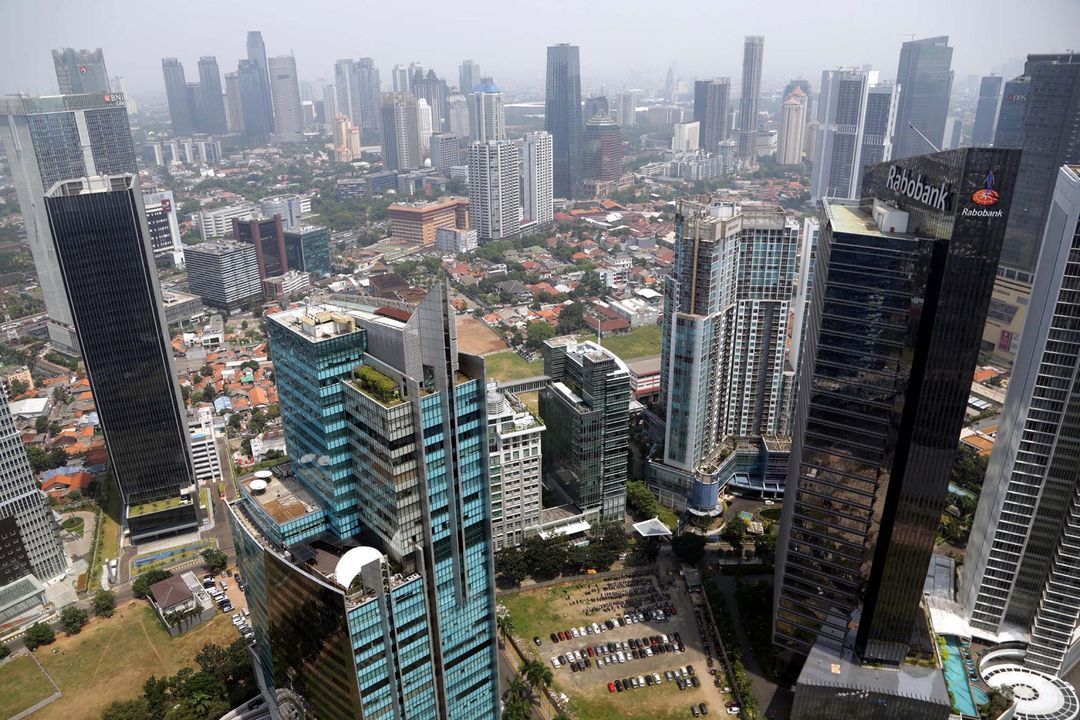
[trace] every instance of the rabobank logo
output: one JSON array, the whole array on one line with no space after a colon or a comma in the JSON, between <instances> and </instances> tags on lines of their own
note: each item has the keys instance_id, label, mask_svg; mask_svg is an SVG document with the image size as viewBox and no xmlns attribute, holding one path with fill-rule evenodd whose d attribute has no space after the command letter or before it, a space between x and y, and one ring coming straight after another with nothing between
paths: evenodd
<instances>
[{"instance_id":1,"label":"rabobank logo","mask_svg":"<svg viewBox=\"0 0 1080 720\"><path fill-rule=\"evenodd\" d=\"M990 206L996 205L1000 199L1000 193L994 188L995 178L992 168L987 174L984 180L984 187L971 194L971 201L982 207L978 208L967 207L962 209L961 214L966 217L974 217L997 218L1003 217L1004 213L1002 209L990 209Z\"/></svg>"},{"instance_id":2,"label":"rabobank logo","mask_svg":"<svg viewBox=\"0 0 1080 720\"><path fill-rule=\"evenodd\" d=\"M911 170L903 168L895 164L890 166L886 184L889 189L930 207L943 212L948 212L952 210L953 191L950 183L942 182L936 184L929 180L925 180L922 174L914 175Z\"/></svg>"}]
</instances>

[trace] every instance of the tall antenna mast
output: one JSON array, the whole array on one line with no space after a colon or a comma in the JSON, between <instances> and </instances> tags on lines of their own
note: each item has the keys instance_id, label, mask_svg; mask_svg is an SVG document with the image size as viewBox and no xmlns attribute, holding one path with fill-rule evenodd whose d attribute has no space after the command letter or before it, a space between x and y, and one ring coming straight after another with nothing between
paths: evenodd
<instances>
[{"instance_id":1,"label":"tall antenna mast","mask_svg":"<svg viewBox=\"0 0 1080 720\"><path fill-rule=\"evenodd\" d=\"M936 152L940 152L940 148L939 148L931 141L909 120L907 123L909 127L913 130Z\"/></svg>"}]
</instances>

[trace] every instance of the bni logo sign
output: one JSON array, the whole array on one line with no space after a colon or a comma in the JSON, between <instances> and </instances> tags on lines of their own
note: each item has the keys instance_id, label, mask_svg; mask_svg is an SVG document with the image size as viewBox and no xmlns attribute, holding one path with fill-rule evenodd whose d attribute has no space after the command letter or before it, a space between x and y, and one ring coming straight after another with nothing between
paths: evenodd
<instances>
[{"instance_id":1,"label":"bni logo sign","mask_svg":"<svg viewBox=\"0 0 1080 720\"><path fill-rule=\"evenodd\" d=\"M997 204L1000 198L1000 194L994 187L995 178L992 168L987 174L984 183L984 187L976 191L971 197L972 201L981 206L991 206Z\"/></svg>"}]
</instances>

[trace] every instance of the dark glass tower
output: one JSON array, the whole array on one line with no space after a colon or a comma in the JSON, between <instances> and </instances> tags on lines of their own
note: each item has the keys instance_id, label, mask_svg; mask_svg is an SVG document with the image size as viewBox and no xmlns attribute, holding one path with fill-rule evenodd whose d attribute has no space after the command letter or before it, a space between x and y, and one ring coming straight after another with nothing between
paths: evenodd
<instances>
[{"instance_id":1,"label":"dark glass tower","mask_svg":"<svg viewBox=\"0 0 1080 720\"><path fill-rule=\"evenodd\" d=\"M695 82L693 119L700 123L700 145L703 150L715 153L719 142L727 139L730 134L729 120L730 116L730 78L716 78L711 80L699 80Z\"/></svg>"},{"instance_id":2,"label":"dark glass tower","mask_svg":"<svg viewBox=\"0 0 1080 720\"><path fill-rule=\"evenodd\" d=\"M178 58L162 58L162 68L169 111L172 131L174 136L181 136L190 134L194 129L195 108L191 102L192 98L188 91L184 70L182 64Z\"/></svg>"},{"instance_id":3,"label":"dark glass tower","mask_svg":"<svg viewBox=\"0 0 1080 720\"><path fill-rule=\"evenodd\" d=\"M797 662L818 647L850 653L861 662L900 665L908 653L970 389L1020 160L1016 150L967 148L880 164L866 170L861 201L823 200L820 240L793 440L777 561L774 639L786 660Z\"/></svg>"},{"instance_id":4,"label":"dark glass tower","mask_svg":"<svg viewBox=\"0 0 1080 720\"><path fill-rule=\"evenodd\" d=\"M897 112L893 145L893 158L899 159L933 152L942 146L953 75L951 68L952 49L948 44L948 36L914 40L903 43L898 66L896 83L901 87ZM912 130L912 124L918 131Z\"/></svg>"},{"instance_id":5,"label":"dark glass tower","mask_svg":"<svg viewBox=\"0 0 1080 720\"><path fill-rule=\"evenodd\" d=\"M243 117L243 128L247 141L252 143L265 142L273 131L273 125L269 116L260 109L263 101L262 90L262 79L257 62L250 60L240 60L238 65L237 82L239 90L241 113Z\"/></svg>"},{"instance_id":6,"label":"dark glass tower","mask_svg":"<svg viewBox=\"0 0 1080 720\"><path fill-rule=\"evenodd\" d=\"M249 69L255 72L258 77L258 90L250 102L243 102L245 117L245 126L249 122L248 117L255 116L254 125L259 128L266 128L267 136L274 131L274 118L271 98L270 79L266 49L260 31L249 31L247 35L247 57L251 65Z\"/></svg>"},{"instance_id":7,"label":"dark glass tower","mask_svg":"<svg viewBox=\"0 0 1080 720\"><path fill-rule=\"evenodd\" d=\"M215 134L226 133L227 127L224 100L221 83L221 77L216 58L212 56L205 56L200 58L198 65L199 71L199 79L200 111L199 115L200 125L199 129L206 133Z\"/></svg>"},{"instance_id":8,"label":"dark glass tower","mask_svg":"<svg viewBox=\"0 0 1080 720\"><path fill-rule=\"evenodd\" d=\"M111 469L125 502L126 522L133 540L187 531L199 524L185 414L173 364L152 250L147 233L142 197L135 175L124 174L58 182L46 192L44 200L57 256L108 449Z\"/></svg>"},{"instance_id":9,"label":"dark glass tower","mask_svg":"<svg viewBox=\"0 0 1080 720\"><path fill-rule=\"evenodd\" d=\"M1080 161L1080 54L1028 55L1024 73L1030 80L1019 147L1023 149L1014 205L1001 258L1002 273L1008 277L1030 285L1034 275L1058 169L1065 164Z\"/></svg>"},{"instance_id":10,"label":"dark glass tower","mask_svg":"<svg viewBox=\"0 0 1080 720\"><path fill-rule=\"evenodd\" d=\"M99 48L94 50L64 48L52 51L59 92L62 95L93 93L107 93L111 90L102 50Z\"/></svg>"},{"instance_id":11,"label":"dark glass tower","mask_svg":"<svg viewBox=\"0 0 1080 720\"><path fill-rule=\"evenodd\" d=\"M1021 143L1027 96L1030 86L1030 78L1025 75L1021 75L1005 83L993 142L996 147L1016 148L1021 147Z\"/></svg>"},{"instance_id":12,"label":"dark glass tower","mask_svg":"<svg viewBox=\"0 0 1080 720\"><path fill-rule=\"evenodd\" d=\"M738 156L740 161L752 165L756 163L755 153L764 46L764 36L745 36L741 93L739 111Z\"/></svg>"},{"instance_id":13,"label":"dark glass tower","mask_svg":"<svg viewBox=\"0 0 1080 720\"><path fill-rule=\"evenodd\" d=\"M583 189L582 138L583 130L580 80L579 47L567 43L547 47L545 128L553 137L553 192L555 197L573 199L581 196Z\"/></svg>"},{"instance_id":14,"label":"dark glass tower","mask_svg":"<svg viewBox=\"0 0 1080 720\"><path fill-rule=\"evenodd\" d=\"M1001 97L1003 77L991 75L981 78L979 95L971 140L972 145L979 147L993 144Z\"/></svg>"}]
</instances>

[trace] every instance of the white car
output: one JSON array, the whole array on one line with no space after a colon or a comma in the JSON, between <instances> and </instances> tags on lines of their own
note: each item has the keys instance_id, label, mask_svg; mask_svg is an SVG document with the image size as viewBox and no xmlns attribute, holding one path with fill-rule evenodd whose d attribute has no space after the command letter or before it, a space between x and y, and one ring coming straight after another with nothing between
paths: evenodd
<instances>
[{"instance_id":1,"label":"white car","mask_svg":"<svg viewBox=\"0 0 1080 720\"><path fill-rule=\"evenodd\" d=\"M617 656L619 664L620 663L625 663L626 660L625 653L621 651L619 651L616 656Z\"/></svg>"},{"instance_id":2,"label":"white car","mask_svg":"<svg viewBox=\"0 0 1080 720\"><path fill-rule=\"evenodd\" d=\"M582 626L578 628L579 632L579 635L583 637L587 635L586 627Z\"/></svg>"},{"instance_id":3,"label":"white car","mask_svg":"<svg viewBox=\"0 0 1080 720\"><path fill-rule=\"evenodd\" d=\"M659 673L653 673L653 678L656 684L661 684L663 680L663 679Z\"/></svg>"},{"instance_id":4,"label":"white car","mask_svg":"<svg viewBox=\"0 0 1080 720\"><path fill-rule=\"evenodd\" d=\"M646 647L644 651L649 657L653 656L654 653L651 647Z\"/></svg>"},{"instance_id":5,"label":"white car","mask_svg":"<svg viewBox=\"0 0 1080 720\"><path fill-rule=\"evenodd\" d=\"M571 634L573 638L579 638L580 634L577 628L572 628L571 630Z\"/></svg>"},{"instance_id":6,"label":"white car","mask_svg":"<svg viewBox=\"0 0 1080 720\"><path fill-rule=\"evenodd\" d=\"M557 656L551 658L551 662L553 666L553 667L557 668L561 665Z\"/></svg>"},{"instance_id":7,"label":"white car","mask_svg":"<svg viewBox=\"0 0 1080 720\"><path fill-rule=\"evenodd\" d=\"M732 715L738 715L740 712L740 706L733 706L728 708L727 709L727 714Z\"/></svg>"}]
</instances>

